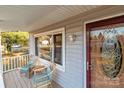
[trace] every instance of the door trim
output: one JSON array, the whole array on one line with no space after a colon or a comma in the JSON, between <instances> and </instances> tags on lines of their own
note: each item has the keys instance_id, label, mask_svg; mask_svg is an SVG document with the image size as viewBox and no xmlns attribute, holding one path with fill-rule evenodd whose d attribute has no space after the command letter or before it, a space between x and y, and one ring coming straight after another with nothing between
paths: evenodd
<instances>
[{"instance_id":1,"label":"door trim","mask_svg":"<svg viewBox=\"0 0 124 93\"><path fill-rule=\"evenodd\" d=\"M124 23L124 15L120 15L122 16L118 16L109 18L96 21L88 23L85 24L85 27L86 31L85 29L86 33L85 31L86 37L86 87L90 88L91 86L91 75L90 66L88 65L91 65L90 60L90 47L89 49L90 43L90 37L89 39L91 29L97 27L99 27L109 25L115 24Z\"/></svg>"}]
</instances>

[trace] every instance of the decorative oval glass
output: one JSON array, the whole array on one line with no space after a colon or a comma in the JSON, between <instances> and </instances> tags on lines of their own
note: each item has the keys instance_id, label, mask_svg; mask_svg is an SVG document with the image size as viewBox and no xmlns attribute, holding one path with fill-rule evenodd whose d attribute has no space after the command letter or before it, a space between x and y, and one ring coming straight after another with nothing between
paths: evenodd
<instances>
[{"instance_id":1,"label":"decorative oval glass","mask_svg":"<svg viewBox=\"0 0 124 93\"><path fill-rule=\"evenodd\" d=\"M102 61L101 66L102 70L105 74L107 77L111 78L111 79L116 77L119 73L121 68L122 62L122 49L120 43L117 38L117 31L112 29L110 31L110 29L108 30L103 33L104 37L103 43L101 48L102 52L101 50L102 54Z\"/></svg>"}]
</instances>

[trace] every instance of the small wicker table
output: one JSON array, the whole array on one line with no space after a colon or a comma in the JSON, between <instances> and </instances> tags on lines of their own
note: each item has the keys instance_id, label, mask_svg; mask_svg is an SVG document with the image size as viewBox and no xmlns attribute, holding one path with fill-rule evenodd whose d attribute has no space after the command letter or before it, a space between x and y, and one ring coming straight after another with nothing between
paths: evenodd
<instances>
[{"instance_id":1,"label":"small wicker table","mask_svg":"<svg viewBox=\"0 0 124 93\"><path fill-rule=\"evenodd\" d=\"M45 71L46 71L47 68L43 65L37 65L39 66L34 66L30 68L29 73L29 78L33 76L32 75L36 74L37 73L38 74L39 72L39 74Z\"/></svg>"}]
</instances>

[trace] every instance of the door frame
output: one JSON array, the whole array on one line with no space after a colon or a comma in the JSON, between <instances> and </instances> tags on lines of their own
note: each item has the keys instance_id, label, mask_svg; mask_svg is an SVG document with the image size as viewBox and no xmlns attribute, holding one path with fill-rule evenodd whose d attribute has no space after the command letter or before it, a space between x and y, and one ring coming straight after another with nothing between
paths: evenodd
<instances>
[{"instance_id":1,"label":"door frame","mask_svg":"<svg viewBox=\"0 0 124 93\"><path fill-rule=\"evenodd\" d=\"M84 47L86 48L85 55L86 59L85 60L85 64L86 68L85 66L86 73L85 71L86 78L85 81L86 79L85 83L86 87L90 88L91 86L91 77L90 64L91 64L90 61L90 47L89 49L90 43L90 37L89 39L90 34L89 34L92 28L97 27L99 27L107 25L116 24L120 23L124 23L124 14L120 14L122 15L117 15L105 18L92 21L88 22L85 22L84 25L84 32L85 38L84 36L85 43L84 41L85 46Z\"/></svg>"}]
</instances>

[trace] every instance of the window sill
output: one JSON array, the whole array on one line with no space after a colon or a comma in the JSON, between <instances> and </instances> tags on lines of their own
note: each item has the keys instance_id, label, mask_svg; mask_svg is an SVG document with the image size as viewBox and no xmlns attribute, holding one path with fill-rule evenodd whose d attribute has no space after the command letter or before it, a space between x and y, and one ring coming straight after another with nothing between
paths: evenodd
<instances>
[{"instance_id":1,"label":"window sill","mask_svg":"<svg viewBox=\"0 0 124 93\"><path fill-rule=\"evenodd\" d=\"M56 68L61 71L65 72L65 67L60 65L56 64Z\"/></svg>"},{"instance_id":2,"label":"window sill","mask_svg":"<svg viewBox=\"0 0 124 93\"><path fill-rule=\"evenodd\" d=\"M57 71L58 70L65 72L65 67L58 64L56 64ZM44 59L40 58L42 62L50 62Z\"/></svg>"}]
</instances>

